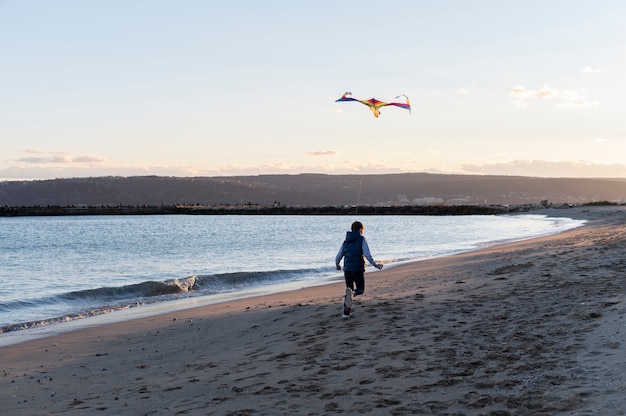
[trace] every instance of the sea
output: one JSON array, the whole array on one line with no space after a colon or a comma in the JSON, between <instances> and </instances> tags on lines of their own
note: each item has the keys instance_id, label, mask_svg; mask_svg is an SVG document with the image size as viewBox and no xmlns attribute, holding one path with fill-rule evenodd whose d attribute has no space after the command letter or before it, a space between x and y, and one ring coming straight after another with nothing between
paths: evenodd
<instances>
[{"instance_id":1,"label":"sea","mask_svg":"<svg viewBox=\"0 0 626 416\"><path fill-rule=\"evenodd\" d=\"M31 332L47 333L69 322L80 321L87 325L100 324L104 315L108 322L252 296L342 281L342 272L335 269L334 258L354 218L349 216L197 215L0 217L0 346L4 338ZM365 236L375 259L384 263L385 267L468 251L503 243L557 233L583 225L585 221L532 214L508 215L434 216L364 216L358 219L365 224ZM367 273L378 273L376 269L368 265Z\"/></svg>"}]
</instances>

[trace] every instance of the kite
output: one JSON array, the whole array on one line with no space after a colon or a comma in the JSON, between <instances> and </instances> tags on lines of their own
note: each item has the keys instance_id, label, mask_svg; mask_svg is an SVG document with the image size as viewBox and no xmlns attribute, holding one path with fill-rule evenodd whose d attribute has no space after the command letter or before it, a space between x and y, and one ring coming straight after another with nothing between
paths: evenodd
<instances>
[{"instance_id":1,"label":"kite","mask_svg":"<svg viewBox=\"0 0 626 416\"><path fill-rule=\"evenodd\" d=\"M356 101L368 106L373 113L375 117L379 117L380 113L380 108L386 106L395 106L406 109L410 112L411 108L409 98L405 94L397 95L396 99L402 96L406 97L406 103L394 102L387 103L379 100L375 98L364 100L359 100L354 98L348 97L353 94L350 92L345 92L342 96L334 102L347 101Z\"/></svg>"}]
</instances>

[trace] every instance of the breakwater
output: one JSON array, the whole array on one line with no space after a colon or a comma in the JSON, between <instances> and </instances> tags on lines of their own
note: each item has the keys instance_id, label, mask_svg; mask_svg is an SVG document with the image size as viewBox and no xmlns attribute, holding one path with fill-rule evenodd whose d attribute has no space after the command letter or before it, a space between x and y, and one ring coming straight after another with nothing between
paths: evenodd
<instances>
[{"instance_id":1,"label":"breakwater","mask_svg":"<svg viewBox=\"0 0 626 416\"><path fill-rule=\"evenodd\" d=\"M8 217L21 216L118 215L489 215L519 212L526 212L546 207L542 205L517 205L513 206L495 205L482 206L476 205L463 205L447 206L443 205L431 206L404 205L392 206L286 206L248 204L244 205L221 205L217 206L185 205L142 206L132 205L106 206L60 206L0 207L0 216Z\"/></svg>"}]
</instances>

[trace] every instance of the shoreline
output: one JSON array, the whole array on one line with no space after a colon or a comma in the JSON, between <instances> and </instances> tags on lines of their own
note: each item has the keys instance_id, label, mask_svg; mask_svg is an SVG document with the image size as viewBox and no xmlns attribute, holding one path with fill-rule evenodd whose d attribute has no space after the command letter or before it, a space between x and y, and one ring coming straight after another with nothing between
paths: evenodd
<instances>
[{"instance_id":1,"label":"shoreline","mask_svg":"<svg viewBox=\"0 0 626 416\"><path fill-rule=\"evenodd\" d=\"M478 414L626 414L626 404L622 404L626 365L625 290L620 280L626 255L625 218L619 207L586 207L578 209L536 211L532 213L589 220L586 225L558 234L494 246L465 253L401 265L374 273L366 273L366 295L355 303L355 317L341 320L342 282L170 312L154 316L80 330L0 348L0 360L3 366L0 412L10 414L81 414L98 409L115 414L190 414L326 414L333 413L398 414L451 413Z\"/></svg>"}]
</instances>

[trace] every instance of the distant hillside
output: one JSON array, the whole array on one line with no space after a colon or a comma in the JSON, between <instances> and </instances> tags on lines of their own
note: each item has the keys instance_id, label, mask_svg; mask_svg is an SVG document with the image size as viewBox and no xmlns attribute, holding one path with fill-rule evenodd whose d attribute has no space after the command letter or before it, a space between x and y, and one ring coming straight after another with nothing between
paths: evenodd
<instances>
[{"instance_id":1,"label":"distant hillside","mask_svg":"<svg viewBox=\"0 0 626 416\"><path fill-rule=\"evenodd\" d=\"M92 205L163 205L186 204L216 205L229 204L271 204L277 202L284 206L335 206L350 205L415 204L447 204L451 205L492 204L532 204L547 200L553 203L584 203L598 201L623 201L626 197L626 180L616 179L545 178L505 176L445 175L417 173L374 175L326 175L322 174L270 175L227 177L108 177L0 182L0 206Z\"/></svg>"}]
</instances>

